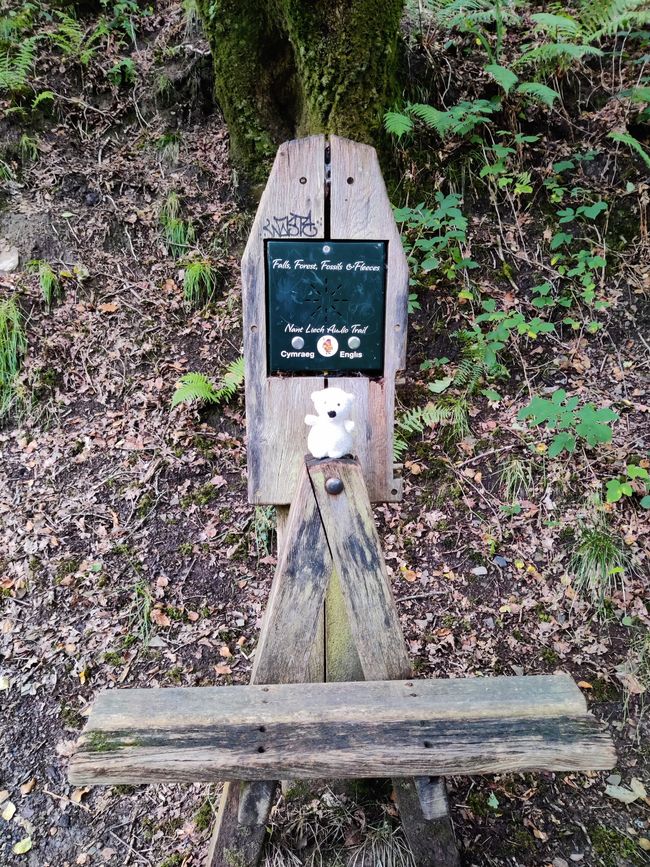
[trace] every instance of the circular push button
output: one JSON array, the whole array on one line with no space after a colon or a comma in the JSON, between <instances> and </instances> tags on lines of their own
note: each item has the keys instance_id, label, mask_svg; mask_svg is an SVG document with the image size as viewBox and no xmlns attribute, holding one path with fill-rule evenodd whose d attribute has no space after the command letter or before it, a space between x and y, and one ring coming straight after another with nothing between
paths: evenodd
<instances>
[{"instance_id":1,"label":"circular push button","mask_svg":"<svg viewBox=\"0 0 650 867\"><path fill-rule=\"evenodd\" d=\"M349 348L354 350L358 348L360 345L360 341L359 337L355 336L351 336L348 340L347 342Z\"/></svg>"},{"instance_id":2,"label":"circular push button","mask_svg":"<svg viewBox=\"0 0 650 867\"><path fill-rule=\"evenodd\" d=\"M293 336L291 343L292 347L297 350L301 350L304 346L304 339L299 336Z\"/></svg>"}]
</instances>

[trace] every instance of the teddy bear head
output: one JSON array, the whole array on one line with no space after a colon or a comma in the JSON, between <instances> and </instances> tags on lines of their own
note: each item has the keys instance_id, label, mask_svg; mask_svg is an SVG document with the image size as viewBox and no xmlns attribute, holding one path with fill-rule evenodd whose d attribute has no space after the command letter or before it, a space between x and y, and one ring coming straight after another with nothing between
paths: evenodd
<instances>
[{"instance_id":1,"label":"teddy bear head","mask_svg":"<svg viewBox=\"0 0 650 867\"><path fill-rule=\"evenodd\" d=\"M330 387L320 391L312 392L311 397L313 402L318 416L343 421L349 418L352 405L354 401L354 396L337 387Z\"/></svg>"}]
</instances>

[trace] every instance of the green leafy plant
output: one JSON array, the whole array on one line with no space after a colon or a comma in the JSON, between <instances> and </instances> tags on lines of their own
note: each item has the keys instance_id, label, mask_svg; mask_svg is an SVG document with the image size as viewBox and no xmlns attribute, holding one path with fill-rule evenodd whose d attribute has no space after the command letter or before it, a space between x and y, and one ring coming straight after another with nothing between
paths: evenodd
<instances>
[{"instance_id":1,"label":"green leafy plant","mask_svg":"<svg viewBox=\"0 0 650 867\"><path fill-rule=\"evenodd\" d=\"M641 157L647 167L650 168L650 154L636 138L626 131L613 131L608 134L609 138L617 142L627 145Z\"/></svg>"},{"instance_id":2,"label":"green leafy plant","mask_svg":"<svg viewBox=\"0 0 650 867\"><path fill-rule=\"evenodd\" d=\"M503 45L507 32L507 27L519 24L521 19L516 10L514 0L452 0L452 2L440 4L435 13L436 22L447 29L456 30L463 34L469 34L484 48L490 64L498 64L501 58ZM494 40L491 36L494 31Z\"/></svg>"},{"instance_id":3,"label":"green leafy plant","mask_svg":"<svg viewBox=\"0 0 650 867\"><path fill-rule=\"evenodd\" d=\"M58 276L49 263L41 260L33 260L28 263L29 270L34 271L38 274L39 283L45 304L49 311L52 306L53 302L59 299L62 293L62 287Z\"/></svg>"},{"instance_id":4,"label":"green leafy plant","mask_svg":"<svg viewBox=\"0 0 650 867\"><path fill-rule=\"evenodd\" d=\"M181 201L177 193L170 192L160 210L159 219L162 227L165 240L172 255L176 258L186 253L195 239L195 230L191 221L186 221L180 217Z\"/></svg>"},{"instance_id":5,"label":"green leafy plant","mask_svg":"<svg viewBox=\"0 0 650 867\"><path fill-rule=\"evenodd\" d=\"M547 430L556 431L548 451L549 457L557 457L564 451L572 454L575 450L578 439L584 440L590 447L610 442L612 438L612 430L608 423L618 420L618 414L609 408L596 408L591 402L579 408L579 397L568 398L564 389L557 389L551 396L551 400L535 395L528 405L519 411L517 418L525 421L534 426L545 424Z\"/></svg>"},{"instance_id":6,"label":"green leafy plant","mask_svg":"<svg viewBox=\"0 0 650 867\"><path fill-rule=\"evenodd\" d=\"M427 127L432 129L442 138L449 136L466 136L480 126L490 122L490 116L501 109L501 104L499 100L478 99L473 101L464 101L446 110L440 110L426 104L416 103L408 103L402 112L392 111L384 115L384 124L387 131L399 138L414 128L414 118L418 119Z\"/></svg>"},{"instance_id":7,"label":"green leafy plant","mask_svg":"<svg viewBox=\"0 0 650 867\"><path fill-rule=\"evenodd\" d=\"M645 468L633 464L627 465L624 476L619 476L609 480L606 484L606 501L609 503L616 503L624 497L632 497L634 493L633 482L636 480L638 484L642 485L643 489L645 495L640 499L640 505L646 509L650 509L650 475Z\"/></svg>"},{"instance_id":8,"label":"green leafy plant","mask_svg":"<svg viewBox=\"0 0 650 867\"><path fill-rule=\"evenodd\" d=\"M182 403L189 403L194 402L219 404L232 398L244 380L244 360L241 356L233 362L228 367L220 385L216 387L202 374L194 372L189 373L180 378L171 402L172 408Z\"/></svg>"},{"instance_id":9,"label":"green leafy plant","mask_svg":"<svg viewBox=\"0 0 650 867\"><path fill-rule=\"evenodd\" d=\"M407 439L415 435L420 435L428 428L439 425L443 428L443 439L448 445L459 441L469 434L468 405L466 397L462 396L448 396L444 395L435 402L430 402L425 405L411 409L396 418L393 451L396 460L401 460L408 446Z\"/></svg>"},{"instance_id":10,"label":"green leafy plant","mask_svg":"<svg viewBox=\"0 0 650 867\"><path fill-rule=\"evenodd\" d=\"M0 302L0 420L8 414L16 400L16 381L23 357L27 349L27 342L24 330L22 314L14 298L10 298Z\"/></svg>"},{"instance_id":11,"label":"green leafy plant","mask_svg":"<svg viewBox=\"0 0 650 867\"><path fill-rule=\"evenodd\" d=\"M217 271L209 261L203 260L193 260L185 266L183 280L183 289L185 302L192 307L199 307L209 302L213 298L217 284Z\"/></svg>"},{"instance_id":12,"label":"green leafy plant","mask_svg":"<svg viewBox=\"0 0 650 867\"><path fill-rule=\"evenodd\" d=\"M416 283L431 271L438 270L451 280L459 270L476 268L478 264L464 257L461 245L467 242L467 220L462 213L460 206L462 199L459 194L447 194L437 191L435 195L435 207L429 209L423 202L412 208L406 207L394 209L394 217L400 225L403 243L408 260L416 277Z\"/></svg>"},{"instance_id":13,"label":"green leafy plant","mask_svg":"<svg viewBox=\"0 0 650 867\"><path fill-rule=\"evenodd\" d=\"M541 334L547 334L555 331L555 327L552 323L537 317L527 320L521 312L517 311L510 313L496 310L496 303L494 299L487 299L482 302L484 312L475 317L473 329L464 332L465 339L474 339L481 348L482 355L486 366L492 371L497 364L497 356L507 345L513 333L533 339L537 338ZM484 333L481 327L482 323L497 323L490 331Z\"/></svg>"},{"instance_id":14,"label":"green leafy plant","mask_svg":"<svg viewBox=\"0 0 650 867\"><path fill-rule=\"evenodd\" d=\"M57 28L49 36L52 44L58 48L66 58L70 58L84 66L88 65L99 49L101 40L108 34L108 27L102 19L94 28L85 27L75 16L63 11L54 11L59 21Z\"/></svg>"},{"instance_id":15,"label":"green leafy plant","mask_svg":"<svg viewBox=\"0 0 650 867\"><path fill-rule=\"evenodd\" d=\"M629 557L621 539L613 534L603 518L599 514L592 526L584 526L580 529L577 541L570 558L569 569L576 591L589 597L600 615L604 616L607 612L606 600L612 596L619 588L624 591L623 578L629 563Z\"/></svg>"},{"instance_id":16,"label":"green leafy plant","mask_svg":"<svg viewBox=\"0 0 650 867\"><path fill-rule=\"evenodd\" d=\"M18 146L21 162L25 165L38 160L39 154L38 144L35 138L32 137L25 133L23 133L19 140Z\"/></svg>"},{"instance_id":17,"label":"green leafy plant","mask_svg":"<svg viewBox=\"0 0 650 867\"><path fill-rule=\"evenodd\" d=\"M121 34L125 35L135 46L136 42L136 27L135 22L144 15L150 14L149 9L142 9L135 0L102 0L102 5L106 13L105 23L108 31L117 34L119 39Z\"/></svg>"},{"instance_id":18,"label":"green leafy plant","mask_svg":"<svg viewBox=\"0 0 650 867\"><path fill-rule=\"evenodd\" d=\"M159 153L162 162L169 166L175 165L178 161L180 153L181 135L178 131L164 134L157 139L155 143L155 147Z\"/></svg>"},{"instance_id":19,"label":"green leafy plant","mask_svg":"<svg viewBox=\"0 0 650 867\"><path fill-rule=\"evenodd\" d=\"M128 86L134 85L137 78L137 71L133 60L129 58L122 58L114 64L112 68L107 73L107 77L112 84L118 87L123 85Z\"/></svg>"},{"instance_id":20,"label":"green leafy plant","mask_svg":"<svg viewBox=\"0 0 650 867\"><path fill-rule=\"evenodd\" d=\"M34 66L38 37L31 37L17 42L0 54L0 92L5 91L12 95L22 92L27 88L28 80Z\"/></svg>"}]
</instances>

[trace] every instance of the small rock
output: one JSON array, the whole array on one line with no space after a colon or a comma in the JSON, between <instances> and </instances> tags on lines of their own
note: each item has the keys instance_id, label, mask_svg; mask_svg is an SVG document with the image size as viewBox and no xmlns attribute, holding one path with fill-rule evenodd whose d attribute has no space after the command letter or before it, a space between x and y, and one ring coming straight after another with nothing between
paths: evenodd
<instances>
[{"instance_id":1,"label":"small rock","mask_svg":"<svg viewBox=\"0 0 650 867\"><path fill-rule=\"evenodd\" d=\"M507 567L509 561L508 559L500 555L496 555L493 560L494 564L501 568Z\"/></svg>"},{"instance_id":2,"label":"small rock","mask_svg":"<svg viewBox=\"0 0 650 867\"><path fill-rule=\"evenodd\" d=\"M560 857L555 857L552 863L552 867L569 867L568 862L564 859Z\"/></svg>"},{"instance_id":3,"label":"small rock","mask_svg":"<svg viewBox=\"0 0 650 867\"><path fill-rule=\"evenodd\" d=\"M493 617L489 617L484 620L484 622L485 626L489 629L494 629L495 623Z\"/></svg>"},{"instance_id":4,"label":"small rock","mask_svg":"<svg viewBox=\"0 0 650 867\"><path fill-rule=\"evenodd\" d=\"M606 782L611 785L618 786L622 779L620 774L612 774L607 778Z\"/></svg>"},{"instance_id":5,"label":"small rock","mask_svg":"<svg viewBox=\"0 0 650 867\"><path fill-rule=\"evenodd\" d=\"M64 813L59 817L57 821L57 825L62 828L68 828L70 824L70 817Z\"/></svg>"},{"instance_id":6,"label":"small rock","mask_svg":"<svg viewBox=\"0 0 650 867\"><path fill-rule=\"evenodd\" d=\"M524 676L524 669L521 665L511 664L511 667L515 674L515 675L520 676Z\"/></svg>"},{"instance_id":7,"label":"small rock","mask_svg":"<svg viewBox=\"0 0 650 867\"><path fill-rule=\"evenodd\" d=\"M471 574L478 576L488 575L487 574L488 571L486 567L482 566L478 566L471 570Z\"/></svg>"},{"instance_id":8,"label":"small rock","mask_svg":"<svg viewBox=\"0 0 650 867\"><path fill-rule=\"evenodd\" d=\"M570 857L571 861L575 862L579 862L583 860L584 858L584 854L582 853L577 853L570 855Z\"/></svg>"},{"instance_id":9,"label":"small rock","mask_svg":"<svg viewBox=\"0 0 650 867\"><path fill-rule=\"evenodd\" d=\"M0 239L0 272L8 273L14 271L18 266L20 257L18 249L12 245L5 239Z\"/></svg>"},{"instance_id":10,"label":"small rock","mask_svg":"<svg viewBox=\"0 0 650 867\"><path fill-rule=\"evenodd\" d=\"M100 202L101 196L99 192L95 190L92 190L85 194L85 204L92 207Z\"/></svg>"}]
</instances>

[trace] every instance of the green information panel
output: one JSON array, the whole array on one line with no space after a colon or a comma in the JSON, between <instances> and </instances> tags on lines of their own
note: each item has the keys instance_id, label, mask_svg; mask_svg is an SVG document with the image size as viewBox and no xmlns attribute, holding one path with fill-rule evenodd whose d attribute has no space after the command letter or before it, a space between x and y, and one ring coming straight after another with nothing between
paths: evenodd
<instances>
[{"instance_id":1,"label":"green information panel","mask_svg":"<svg viewBox=\"0 0 650 867\"><path fill-rule=\"evenodd\" d=\"M291 241L266 241L268 362L270 371L315 372L353 371L378 374L383 372L386 268L386 241Z\"/></svg>"}]
</instances>

